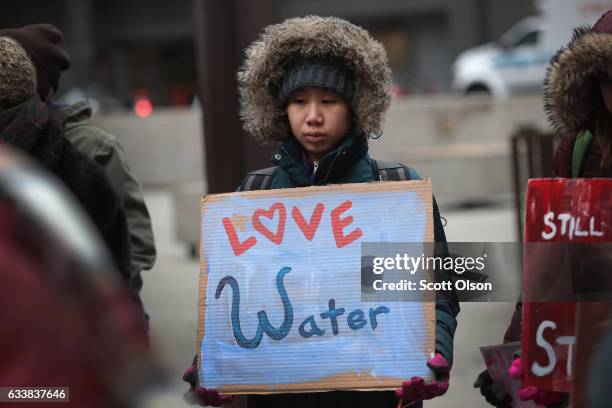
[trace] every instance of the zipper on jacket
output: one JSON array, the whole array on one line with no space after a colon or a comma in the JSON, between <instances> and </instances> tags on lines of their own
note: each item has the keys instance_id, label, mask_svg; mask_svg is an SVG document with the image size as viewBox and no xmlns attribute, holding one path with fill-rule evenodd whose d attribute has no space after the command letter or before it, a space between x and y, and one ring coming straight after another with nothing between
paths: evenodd
<instances>
[{"instance_id":1,"label":"zipper on jacket","mask_svg":"<svg viewBox=\"0 0 612 408\"><path fill-rule=\"evenodd\" d=\"M340 151L337 151L333 159L330 164L329 168L326 175L325 176L322 180L327 180L330 174L334 164L336 160L340 155L341 154L345 154L344 151L344 150Z\"/></svg>"},{"instance_id":2,"label":"zipper on jacket","mask_svg":"<svg viewBox=\"0 0 612 408\"><path fill-rule=\"evenodd\" d=\"M317 170L319 165L319 161L314 161L313 164L313 176L316 175Z\"/></svg>"},{"instance_id":3,"label":"zipper on jacket","mask_svg":"<svg viewBox=\"0 0 612 408\"><path fill-rule=\"evenodd\" d=\"M327 173L323 179L324 180L326 180L329 176L336 160L341 154L346 154L346 153L345 149L341 151L337 151L333 158L331 162L328 170ZM315 175L318 168L319 164L320 161L317 161L313 163L314 167L313 171L313 175ZM281 150L285 153L287 157L292 158L288 151L286 150L284 146L281 146ZM316 185L313 181L312 185Z\"/></svg>"},{"instance_id":4,"label":"zipper on jacket","mask_svg":"<svg viewBox=\"0 0 612 408\"><path fill-rule=\"evenodd\" d=\"M284 152L287 157L295 162L295 160L293 160L293 158L285 148L284 146L281 146L281 150Z\"/></svg>"}]
</instances>

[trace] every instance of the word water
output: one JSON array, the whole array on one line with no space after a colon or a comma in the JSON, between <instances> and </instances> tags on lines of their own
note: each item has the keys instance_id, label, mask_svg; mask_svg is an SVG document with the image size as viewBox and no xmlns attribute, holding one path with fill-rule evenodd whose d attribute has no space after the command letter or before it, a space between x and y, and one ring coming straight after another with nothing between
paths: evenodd
<instances>
[{"instance_id":1,"label":"word water","mask_svg":"<svg viewBox=\"0 0 612 408\"><path fill-rule=\"evenodd\" d=\"M282 324L276 329L269 321L266 311L261 310L257 313L258 325L255 335L248 339L242 331L239 313L240 307L240 291L239 286L235 278L231 276L226 276L220 280L215 293L215 299L219 299L224 288L228 284L232 291L231 321L233 335L239 346L246 349L253 349L258 347L265 332L272 339L279 341L285 338L289 333L293 325L294 319L293 308L288 294L284 286L284 277L291 271L291 267L282 267L276 275L276 287L284 308L284 316ZM335 299L329 299L328 310L319 314L322 320L329 319L333 336L339 335L338 317L346 313L344 308L336 308ZM310 315L303 320L299 326L298 331L299 335L304 338L315 336L323 336L327 330L320 328L315 319L315 315ZM347 315L347 324L351 330L359 330L365 327L368 322L362 309L355 309ZM369 321L371 329L375 330L378 326L377 315L389 313L390 309L384 305L378 307L369 309Z\"/></svg>"}]
</instances>

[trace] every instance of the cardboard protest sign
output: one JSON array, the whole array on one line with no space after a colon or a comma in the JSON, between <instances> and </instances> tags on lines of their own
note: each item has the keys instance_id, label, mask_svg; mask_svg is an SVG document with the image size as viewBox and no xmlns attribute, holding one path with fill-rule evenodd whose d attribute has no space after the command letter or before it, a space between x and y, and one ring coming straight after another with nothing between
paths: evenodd
<instances>
[{"instance_id":1,"label":"cardboard protest sign","mask_svg":"<svg viewBox=\"0 0 612 408\"><path fill-rule=\"evenodd\" d=\"M361 302L360 245L365 242L433 242L432 197L430 180L341 185L209 195L203 198L198 340L199 350L199 379L203 387L216 388L227 394L317 391L351 389L394 389L411 376L432 377L425 363L434 351L435 325L435 305L431 302Z\"/></svg>"},{"instance_id":2,"label":"cardboard protest sign","mask_svg":"<svg viewBox=\"0 0 612 408\"><path fill-rule=\"evenodd\" d=\"M576 299L605 288L608 284L602 281L610 273L593 266L599 264L592 262L607 257L599 243L609 241L611 237L609 228L612 220L612 180L598 179L535 179L529 181L526 208L524 288L524 319L522 340L523 354L526 370L524 383L548 390L570 392L572 388L574 357L576 352L575 319ZM556 301L537 301L543 299Z\"/></svg>"},{"instance_id":3,"label":"cardboard protest sign","mask_svg":"<svg viewBox=\"0 0 612 408\"><path fill-rule=\"evenodd\" d=\"M512 408L537 408L538 406L532 401L523 401L518 397L518 392L522 381L511 378L508 372L514 359L514 353L520 349L520 342L512 342L498 345L479 347L488 371L494 383L500 386L506 393L512 397Z\"/></svg>"}]
</instances>

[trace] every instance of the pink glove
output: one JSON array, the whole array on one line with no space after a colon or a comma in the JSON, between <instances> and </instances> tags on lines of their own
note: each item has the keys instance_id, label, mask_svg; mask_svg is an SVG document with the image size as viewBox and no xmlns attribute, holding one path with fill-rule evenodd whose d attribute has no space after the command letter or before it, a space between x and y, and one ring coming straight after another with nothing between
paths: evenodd
<instances>
[{"instance_id":1,"label":"pink glove","mask_svg":"<svg viewBox=\"0 0 612 408\"><path fill-rule=\"evenodd\" d=\"M443 395L449 388L450 368L448 362L439 352L435 356L427 361L427 366L436 374L436 379L427 385L422 377L413 377L408 381L402 382L402 388L396 389L395 393L398 398L410 403L431 399Z\"/></svg>"},{"instance_id":2,"label":"pink glove","mask_svg":"<svg viewBox=\"0 0 612 408\"><path fill-rule=\"evenodd\" d=\"M192 405L196 404L204 406L209 406L219 407L233 401L233 395L222 395L215 389L208 389L200 387L197 383L197 365L194 364L186 370L183 376L183 380L189 383L191 387L185 394L184 397L185 401Z\"/></svg>"},{"instance_id":3,"label":"pink glove","mask_svg":"<svg viewBox=\"0 0 612 408\"><path fill-rule=\"evenodd\" d=\"M533 400L537 405L552 406L563 404L567 399L567 393L548 391L542 390L534 386L521 386L518 393L519 398L524 401ZM512 378L522 380L524 373L524 369L522 361L520 357L518 357L513 361L508 373Z\"/></svg>"},{"instance_id":4,"label":"pink glove","mask_svg":"<svg viewBox=\"0 0 612 408\"><path fill-rule=\"evenodd\" d=\"M208 389L197 386L193 392L196 394L200 404L206 406L220 407L233 401L233 396L220 394L216 389Z\"/></svg>"}]
</instances>

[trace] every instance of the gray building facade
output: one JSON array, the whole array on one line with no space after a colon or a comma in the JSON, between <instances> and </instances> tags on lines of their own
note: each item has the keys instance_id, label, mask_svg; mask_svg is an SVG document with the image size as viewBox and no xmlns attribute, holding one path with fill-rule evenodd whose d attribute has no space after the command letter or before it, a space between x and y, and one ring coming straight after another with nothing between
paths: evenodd
<instances>
[{"instance_id":1,"label":"gray building facade","mask_svg":"<svg viewBox=\"0 0 612 408\"><path fill-rule=\"evenodd\" d=\"M48 22L56 25L65 32L66 42L73 59L73 65L62 81L62 91L75 87L97 87L116 98L127 101L141 94L148 97L157 105L187 105L193 100L197 77L194 50L193 2L210 0L55 0L23 0L5 5L5 11L0 16L0 27L11 27L40 22ZM482 43L495 40L517 20L534 13L533 0L380 0L277 0L277 19L310 14L333 15L347 19L368 29L387 49L394 74L394 81L408 93L434 93L448 91L451 79L451 64L456 55L466 49ZM232 2L236 15L240 13L240 0Z\"/></svg>"}]
</instances>

